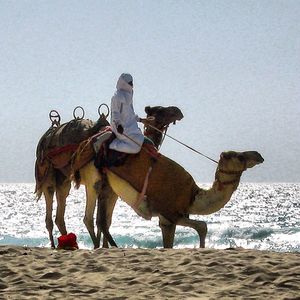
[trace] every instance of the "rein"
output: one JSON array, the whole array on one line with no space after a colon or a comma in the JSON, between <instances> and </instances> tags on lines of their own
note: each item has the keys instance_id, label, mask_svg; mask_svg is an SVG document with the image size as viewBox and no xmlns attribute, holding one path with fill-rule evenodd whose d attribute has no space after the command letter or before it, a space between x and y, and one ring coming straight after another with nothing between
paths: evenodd
<instances>
[{"instance_id":1,"label":"rein","mask_svg":"<svg viewBox=\"0 0 300 300\"><path fill-rule=\"evenodd\" d=\"M149 124L148 125L148 126L170 138L182 145L193 151L202 156L208 159L217 164L219 163L217 161L202 153L193 148L186 144L173 137L169 135L165 132L165 133L153 126Z\"/></svg>"}]
</instances>

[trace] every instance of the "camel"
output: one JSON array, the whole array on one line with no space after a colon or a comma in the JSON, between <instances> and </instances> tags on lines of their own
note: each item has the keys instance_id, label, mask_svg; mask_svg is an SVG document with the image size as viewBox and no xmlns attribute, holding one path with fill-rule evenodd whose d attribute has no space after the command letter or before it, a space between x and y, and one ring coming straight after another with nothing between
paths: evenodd
<instances>
[{"instance_id":1,"label":"camel","mask_svg":"<svg viewBox=\"0 0 300 300\"><path fill-rule=\"evenodd\" d=\"M210 189L206 190L198 187L190 174L181 166L167 157L162 155L154 162L147 151L142 151L135 155L131 155L126 161L124 165L107 169L102 175L102 191L108 190L112 189L122 200L132 207L134 207L137 200L143 187L146 175L150 167L152 168L148 181L146 201L152 216L159 216L159 225L162 231L163 243L164 248L173 248L176 225L186 226L195 229L198 234L201 248L205 248L205 239L207 232L207 227L206 222L190 219L189 214L204 215L211 214L223 208L230 199L233 193L238 187L242 173L247 169L259 164L264 161L263 157L256 151L237 152L231 151L221 153L215 174L215 179ZM104 192L100 202L104 206L98 215L100 225L105 232L109 234L108 229L110 225L114 203L110 203L111 199L105 197L106 193ZM88 179L88 174L93 174L97 173L93 164L89 164L84 171L84 180ZM111 244L116 245L113 241Z\"/></svg>"},{"instance_id":2,"label":"camel","mask_svg":"<svg viewBox=\"0 0 300 300\"><path fill-rule=\"evenodd\" d=\"M53 224L52 215L54 194L56 194L57 204L55 223L62 235L67 234L64 218L66 203L66 199L70 191L71 185L71 159L78 147L80 142L84 141L100 131L109 124L104 115L102 114L96 124L90 120L77 118L67 123L61 125L54 121L52 125L41 138L37 147L35 169L36 187L35 192L39 200L43 194L46 202L46 216L45 221L49 236L51 247L55 248L53 233ZM82 176L86 191L86 207L84 221L95 248L98 248L100 244L101 231L98 225L96 235L94 229L93 216L96 200L101 192L101 177L96 169L96 173L89 173L87 178L84 177L84 171L82 171ZM167 107L151 107L147 106L145 110L148 115L152 115L158 118L151 124L165 131L168 125L182 119L183 115L179 109L173 106ZM112 210L117 199L117 196L111 189L103 195L110 200ZM160 132L148 130L145 134L150 137L159 141ZM103 244L108 244L105 240Z\"/></svg>"}]
</instances>

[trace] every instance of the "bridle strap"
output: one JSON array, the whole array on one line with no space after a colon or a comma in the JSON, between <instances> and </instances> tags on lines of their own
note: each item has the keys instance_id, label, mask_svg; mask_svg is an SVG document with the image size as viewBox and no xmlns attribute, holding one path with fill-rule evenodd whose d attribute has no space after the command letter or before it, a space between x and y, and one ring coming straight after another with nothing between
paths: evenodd
<instances>
[{"instance_id":1,"label":"bridle strap","mask_svg":"<svg viewBox=\"0 0 300 300\"><path fill-rule=\"evenodd\" d=\"M231 175L241 175L244 170L240 171L225 171L227 170L218 169L219 172L224 174Z\"/></svg>"},{"instance_id":2,"label":"bridle strap","mask_svg":"<svg viewBox=\"0 0 300 300\"><path fill-rule=\"evenodd\" d=\"M232 185L238 183L239 183L241 176L243 172L244 171L228 171L220 169L218 169L216 175L216 180L219 184L219 190L222 190L223 186L226 185ZM219 177L219 173L222 173L228 175L236 175L236 178L228 181L221 181L221 179Z\"/></svg>"},{"instance_id":3,"label":"bridle strap","mask_svg":"<svg viewBox=\"0 0 300 300\"><path fill-rule=\"evenodd\" d=\"M168 125L164 126L161 131L162 131L163 135L163 136L160 143L158 147L159 150L166 136L167 131L169 127L169 123Z\"/></svg>"},{"instance_id":4,"label":"bridle strap","mask_svg":"<svg viewBox=\"0 0 300 300\"><path fill-rule=\"evenodd\" d=\"M218 172L229 175L239 175L239 178L243 172L247 169L246 165L246 161L244 161L243 169L239 171L229 171L218 168Z\"/></svg>"}]
</instances>

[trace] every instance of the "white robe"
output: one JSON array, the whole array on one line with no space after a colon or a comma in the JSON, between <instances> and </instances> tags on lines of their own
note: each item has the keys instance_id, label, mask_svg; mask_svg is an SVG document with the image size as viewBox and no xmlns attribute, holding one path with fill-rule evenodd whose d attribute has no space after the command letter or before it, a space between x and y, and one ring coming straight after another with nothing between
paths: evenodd
<instances>
[{"instance_id":1,"label":"white robe","mask_svg":"<svg viewBox=\"0 0 300 300\"><path fill-rule=\"evenodd\" d=\"M135 114L133 106L133 89L126 81L121 78L120 77L116 85L117 90L111 100L111 123L112 129L116 136L116 139L113 140L109 147L111 149L122 152L134 154L139 152L141 148L142 144L144 140L144 136L141 130L138 126L137 122L140 118ZM117 132L117 126L121 124L124 129L124 135ZM128 136L129 138L125 137Z\"/></svg>"}]
</instances>

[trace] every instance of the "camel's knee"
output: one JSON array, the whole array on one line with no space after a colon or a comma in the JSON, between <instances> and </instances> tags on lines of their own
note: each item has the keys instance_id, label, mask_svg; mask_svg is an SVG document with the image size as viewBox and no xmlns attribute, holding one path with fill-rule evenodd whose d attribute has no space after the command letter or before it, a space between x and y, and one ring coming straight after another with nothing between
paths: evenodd
<instances>
[{"instance_id":1,"label":"camel's knee","mask_svg":"<svg viewBox=\"0 0 300 300\"><path fill-rule=\"evenodd\" d=\"M162 232L163 244L164 248L173 248L176 225L175 224L163 222L159 222L159 226L160 226Z\"/></svg>"},{"instance_id":2,"label":"camel's knee","mask_svg":"<svg viewBox=\"0 0 300 300\"><path fill-rule=\"evenodd\" d=\"M45 220L46 226L46 230L47 228L48 232L52 232L53 230L53 225L54 227L52 218L47 218L47 216Z\"/></svg>"},{"instance_id":3,"label":"camel's knee","mask_svg":"<svg viewBox=\"0 0 300 300\"><path fill-rule=\"evenodd\" d=\"M159 223L159 228L160 226L161 230L166 230L167 231L171 229L173 225L173 224L170 223L170 224Z\"/></svg>"},{"instance_id":4,"label":"camel's knee","mask_svg":"<svg viewBox=\"0 0 300 300\"><path fill-rule=\"evenodd\" d=\"M201 222L199 227L199 231L200 231L202 235L206 236L207 232L207 226L206 222L202 221Z\"/></svg>"},{"instance_id":5,"label":"camel's knee","mask_svg":"<svg viewBox=\"0 0 300 300\"><path fill-rule=\"evenodd\" d=\"M65 223L64 218L63 218L56 216L55 220L55 224L58 226L66 224Z\"/></svg>"},{"instance_id":6,"label":"camel's knee","mask_svg":"<svg viewBox=\"0 0 300 300\"><path fill-rule=\"evenodd\" d=\"M169 221L169 220L162 216L159 216L159 226L162 230L162 228L167 228L173 225L174 224Z\"/></svg>"},{"instance_id":7,"label":"camel's knee","mask_svg":"<svg viewBox=\"0 0 300 300\"><path fill-rule=\"evenodd\" d=\"M83 220L83 222L87 228L93 228L94 227L93 223L93 219L89 218L85 216Z\"/></svg>"}]
</instances>

